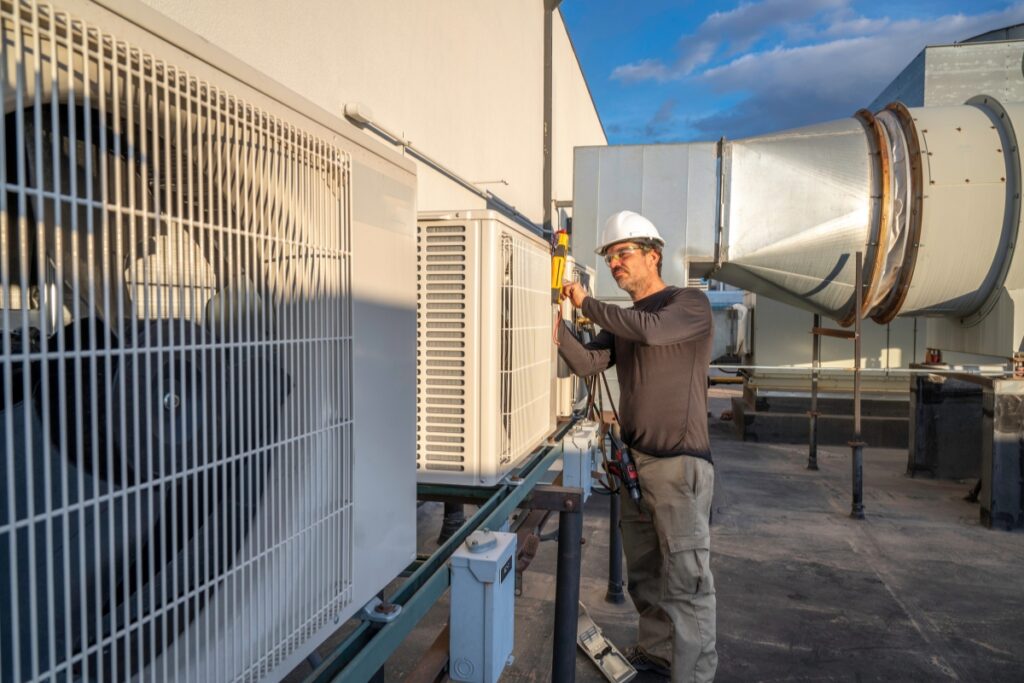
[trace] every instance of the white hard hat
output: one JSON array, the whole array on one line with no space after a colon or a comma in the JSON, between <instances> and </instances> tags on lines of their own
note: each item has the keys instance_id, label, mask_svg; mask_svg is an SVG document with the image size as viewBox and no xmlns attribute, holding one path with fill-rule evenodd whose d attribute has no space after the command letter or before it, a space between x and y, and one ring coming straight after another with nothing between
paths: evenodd
<instances>
[{"instance_id":1,"label":"white hard hat","mask_svg":"<svg viewBox=\"0 0 1024 683\"><path fill-rule=\"evenodd\" d=\"M652 222L643 216L633 211L624 210L613 214L606 221L599 244L595 252L600 255L604 253L609 246L622 241L645 240L651 240L664 247L665 242Z\"/></svg>"}]
</instances>

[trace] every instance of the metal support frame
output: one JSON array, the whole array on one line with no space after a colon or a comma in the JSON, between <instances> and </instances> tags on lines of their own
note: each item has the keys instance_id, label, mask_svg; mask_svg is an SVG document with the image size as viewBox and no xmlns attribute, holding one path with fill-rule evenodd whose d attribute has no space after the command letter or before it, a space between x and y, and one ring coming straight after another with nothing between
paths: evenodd
<instances>
[{"instance_id":1,"label":"metal support frame","mask_svg":"<svg viewBox=\"0 0 1024 683\"><path fill-rule=\"evenodd\" d=\"M605 598L606 601L615 604L622 604L625 600L622 570L622 539L620 523L621 519L621 497L617 491L610 495L609 532L608 585Z\"/></svg>"},{"instance_id":2,"label":"metal support frame","mask_svg":"<svg viewBox=\"0 0 1024 683\"><path fill-rule=\"evenodd\" d=\"M861 337L863 298L862 252L858 251L856 255L855 304L854 367L854 436L850 443L852 454L851 462L852 472L852 499L850 516L855 519L864 519L865 515L863 499L863 448L865 444L862 438L861 411Z\"/></svg>"},{"instance_id":3,"label":"metal support frame","mask_svg":"<svg viewBox=\"0 0 1024 683\"><path fill-rule=\"evenodd\" d=\"M573 419L560 426L546 444L533 453L509 478L508 482L492 488L446 486L422 484L418 486L418 499L471 503L480 506L471 518L426 560L421 562L388 601L402 607L402 612L395 620L383 625L363 622L327 656L306 680L310 683L343 682L359 683L373 679L380 671L389 657L450 586L450 577L447 567L448 559L473 531L480 529L499 530L513 511L522 506L540 507L545 502L553 502L569 527L567 534L575 524L582 525L582 492L579 488L537 487L541 479L561 454L554 447L575 425L579 419ZM575 612L571 640L568 645L555 641L556 657L570 647L575 658ZM575 558L567 558L570 563L575 561L575 587L568 585L567 592L579 591L579 547ZM572 574L567 564L566 574Z\"/></svg>"},{"instance_id":4,"label":"metal support frame","mask_svg":"<svg viewBox=\"0 0 1024 683\"><path fill-rule=\"evenodd\" d=\"M863 312L863 252L856 251L853 319L854 327L853 331L822 327L820 323L820 315L815 313L812 330L813 339L811 375L812 381L811 409L808 413L810 420L808 470L818 470L817 456L818 380L820 365L820 337L825 336L852 340L854 344L854 434L848 444L851 448L852 490L852 499L850 516L855 519L865 519L863 497L863 449L866 444L862 437L861 404L861 332Z\"/></svg>"},{"instance_id":5,"label":"metal support frame","mask_svg":"<svg viewBox=\"0 0 1024 683\"><path fill-rule=\"evenodd\" d=\"M437 541L439 545L443 545L465 522L464 504L460 502L454 502L444 501L444 507L443 520Z\"/></svg>"},{"instance_id":6,"label":"metal support frame","mask_svg":"<svg viewBox=\"0 0 1024 683\"><path fill-rule=\"evenodd\" d=\"M581 571L583 518L580 504L573 509L560 511L559 518L554 638L552 657L551 681L575 683L576 651Z\"/></svg>"},{"instance_id":7,"label":"metal support frame","mask_svg":"<svg viewBox=\"0 0 1024 683\"><path fill-rule=\"evenodd\" d=\"M821 314L815 314L813 318L812 341L811 401L810 409L808 413L809 419L809 448L807 470L818 470L817 453L818 440L817 425L819 415L818 406L819 373L820 361L820 335L813 331L821 328Z\"/></svg>"}]
</instances>

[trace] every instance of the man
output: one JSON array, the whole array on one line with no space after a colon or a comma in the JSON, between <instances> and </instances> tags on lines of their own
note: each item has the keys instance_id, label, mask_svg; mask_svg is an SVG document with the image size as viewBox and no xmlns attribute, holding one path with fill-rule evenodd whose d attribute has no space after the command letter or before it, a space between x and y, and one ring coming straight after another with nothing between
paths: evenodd
<instances>
[{"instance_id":1,"label":"man","mask_svg":"<svg viewBox=\"0 0 1024 683\"><path fill-rule=\"evenodd\" d=\"M628 310L592 299L578 283L564 286L563 294L602 330L593 341L583 346L564 324L559 329L560 354L576 374L589 377L615 365L620 389L619 413L621 437L635 459L643 495L642 509L627 499L622 503L622 529L630 594L639 614L638 643L625 653L637 669L657 671L675 683L713 680L717 666L715 589L710 568L709 518L714 479L707 425L707 378L713 331L710 304L702 291L667 286L661 278L663 240L652 222L632 211L622 211L608 218L597 253L603 256L618 286L629 294L634 304Z\"/></svg>"}]
</instances>

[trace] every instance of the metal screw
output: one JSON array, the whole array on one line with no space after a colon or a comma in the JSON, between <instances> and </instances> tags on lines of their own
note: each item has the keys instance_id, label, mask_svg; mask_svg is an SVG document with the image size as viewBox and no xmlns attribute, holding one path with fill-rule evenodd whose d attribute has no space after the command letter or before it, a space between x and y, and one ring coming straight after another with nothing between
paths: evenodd
<instances>
[{"instance_id":1,"label":"metal screw","mask_svg":"<svg viewBox=\"0 0 1024 683\"><path fill-rule=\"evenodd\" d=\"M180 407L181 401L180 397L177 394L169 393L165 395L163 400L164 408L169 411L173 411Z\"/></svg>"}]
</instances>

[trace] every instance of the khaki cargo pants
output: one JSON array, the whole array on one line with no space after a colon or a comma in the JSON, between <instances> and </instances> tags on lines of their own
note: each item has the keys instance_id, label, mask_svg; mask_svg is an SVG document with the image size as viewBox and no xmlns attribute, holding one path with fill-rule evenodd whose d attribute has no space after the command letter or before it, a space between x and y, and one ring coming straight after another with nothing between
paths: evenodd
<instances>
[{"instance_id":1,"label":"khaki cargo pants","mask_svg":"<svg viewBox=\"0 0 1024 683\"><path fill-rule=\"evenodd\" d=\"M709 515L714 483L714 468L710 462L691 456L656 458L633 450L643 495L642 511L626 496L621 500L623 543L627 561L628 590L639 614L638 644L647 654L671 664L673 683L713 681L717 667L716 638L716 595L710 565Z\"/></svg>"}]
</instances>

